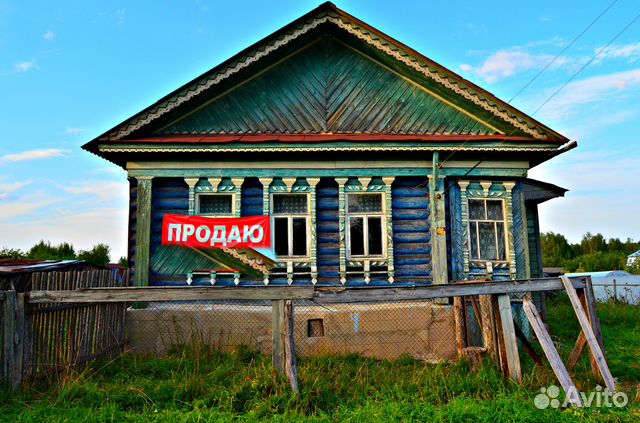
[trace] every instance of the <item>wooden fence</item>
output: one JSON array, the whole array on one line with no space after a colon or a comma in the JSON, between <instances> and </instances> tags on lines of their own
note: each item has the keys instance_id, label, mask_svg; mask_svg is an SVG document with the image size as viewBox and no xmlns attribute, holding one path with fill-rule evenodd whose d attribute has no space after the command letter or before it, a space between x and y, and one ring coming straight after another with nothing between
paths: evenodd
<instances>
[{"instance_id":1,"label":"wooden fence","mask_svg":"<svg viewBox=\"0 0 640 423\"><path fill-rule=\"evenodd\" d=\"M126 304L122 302L100 303L58 303L36 304L25 301L30 293L18 293L14 291L4 291L1 296L2 300L3 332L3 377L15 388L23 381L47 375L91 360L104 355L116 354L124 345ZM90 288L114 288L128 286L128 272L123 274L109 269L93 271L41 272L32 274L31 289L36 291L59 292L63 291L67 292Z\"/></svg>"}]
</instances>

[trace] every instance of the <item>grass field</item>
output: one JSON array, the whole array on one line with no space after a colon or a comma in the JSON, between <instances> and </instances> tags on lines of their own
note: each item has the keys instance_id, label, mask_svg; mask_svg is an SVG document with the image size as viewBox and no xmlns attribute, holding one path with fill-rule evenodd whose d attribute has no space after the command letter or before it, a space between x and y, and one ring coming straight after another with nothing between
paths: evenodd
<instances>
[{"instance_id":1,"label":"grass field","mask_svg":"<svg viewBox=\"0 0 640 423\"><path fill-rule=\"evenodd\" d=\"M273 371L268 357L244 349L232 354L222 354L202 349L180 350L163 359L125 355L109 363L98 363L81 374L66 372L47 384L28 385L20 396L12 396L6 391L0 392L0 422L203 422L207 421L348 422L400 421L433 422L473 421L506 422L640 421L640 410L638 392L640 381L640 308L613 304L600 304L599 308L610 367L630 401L625 408L554 409L538 410L532 401L540 389L556 381L549 369L535 369L528 357L523 357L524 382L521 386L507 381L488 363L477 373L470 373L465 363L428 365L409 359L390 361L375 361L354 356L307 358L299 361L300 395L294 395L288 388L287 381ZM561 296L549 303L549 321L552 332L565 357L580 329L566 298ZM598 382L590 375L588 360L584 356L574 378L582 391L592 390Z\"/></svg>"}]
</instances>

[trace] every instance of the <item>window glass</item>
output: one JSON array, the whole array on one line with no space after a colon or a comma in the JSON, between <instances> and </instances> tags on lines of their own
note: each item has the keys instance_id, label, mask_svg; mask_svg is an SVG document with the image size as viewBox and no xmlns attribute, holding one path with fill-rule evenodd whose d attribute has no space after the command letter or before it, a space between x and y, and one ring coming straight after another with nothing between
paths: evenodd
<instances>
[{"instance_id":1,"label":"window glass","mask_svg":"<svg viewBox=\"0 0 640 423\"><path fill-rule=\"evenodd\" d=\"M199 214L232 214L232 195L221 195L217 194L213 195L200 194L198 197L199 205Z\"/></svg>"},{"instance_id":2,"label":"window glass","mask_svg":"<svg viewBox=\"0 0 640 423\"><path fill-rule=\"evenodd\" d=\"M483 200L469 200L469 220L485 220L484 202Z\"/></svg>"},{"instance_id":3,"label":"window glass","mask_svg":"<svg viewBox=\"0 0 640 423\"><path fill-rule=\"evenodd\" d=\"M288 256L288 218L284 217L285 218L275 218L274 223L275 253L279 256Z\"/></svg>"},{"instance_id":4,"label":"window glass","mask_svg":"<svg viewBox=\"0 0 640 423\"><path fill-rule=\"evenodd\" d=\"M504 222L497 222L496 227L498 246L498 260L506 260L505 236L504 226Z\"/></svg>"},{"instance_id":5,"label":"window glass","mask_svg":"<svg viewBox=\"0 0 640 423\"><path fill-rule=\"evenodd\" d=\"M369 255L380 255L383 253L382 238L382 218L378 217L368 217L368 227Z\"/></svg>"},{"instance_id":6,"label":"window glass","mask_svg":"<svg viewBox=\"0 0 640 423\"><path fill-rule=\"evenodd\" d=\"M350 251L351 255L365 255L364 244L364 218L356 218L352 217L350 220Z\"/></svg>"},{"instance_id":7,"label":"window glass","mask_svg":"<svg viewBox=\"0 0 640 423\"><path fill-rule=\"evenodd\" d=\"M494 224L490 222L479 222L479 241L481 258L489 260L497 260L496 245L496 241L494 228Z\"/></svg>"},{"instance_id":8,"label":"window glass","mask_svg":"<svg viewBox=\"0 0 640 423\"><path fill-rule=\"evenodd\" d=\"M478 253L478 245L477 230L477 226L476 222L471 222L470 225L470 245L471 259L477 259L479 258Z\"/></svg>"},{"instance_id":9,"label":"window glass","mask_svg":"<svg viewBox=\"0 0 640 423\"><path fill-rule=\"evenodd\" d=\"M486 200L487 210L487 220L503 220L503 212L502 201L490 200Z\"/></svg>"},{"instance_id":10,"label":"window glass","mask_svg":"<svg viewBox=\"0 0 640 423\"><path fill-rule=\"evenodd\" d=\"M303 256L307 255L307 237L306 218L292 218L293 226L293 248L292 246L294 256Z\"/></svg>"},{"instance_id":11,"label":"window glass","mask_svg":"<svg viewBox=\"0 0 640 423\"><path fill-rule=\"evenodd\" d=\"M273 195L273 212L277 214L282 213L288 213L292 214L301 213L307 213L307 194L283 194L279 195Z\"/></svg>"},{"instance_id":12,"label":"window glass","mask_svg":"<svg viewBox=\"0 0 640 423\"><path fill-rule=\"evenodd\" d=\"M382 212L382 194L350 194L348 198L348 212L352 213L371 212Z\"/></svg>"}]
</instances>

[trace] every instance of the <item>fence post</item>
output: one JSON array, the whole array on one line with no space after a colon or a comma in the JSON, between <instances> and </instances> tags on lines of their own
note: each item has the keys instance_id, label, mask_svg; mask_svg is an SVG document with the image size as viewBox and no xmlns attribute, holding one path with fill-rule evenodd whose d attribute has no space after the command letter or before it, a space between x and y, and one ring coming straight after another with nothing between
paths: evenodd
<instances>
[{"instance_id":1,"label":"fence post","mask_svg":"<svg viewBox=\"0 0 640 423\"><path fill-rule=\"evenodd\" d=\"M272 303L272 361L274 366L279 372L283 373L285 372L284 353L284 341L283 343L284 331L285 300L274 300Z\"/></svg>"},{"instance_id":2,"label":"fence post","mask_svg":"<svg viewBox=\"0 0 640 423\"><path fill-rule=\"evenodd\" d=\"M25 312L24 303L24 293L17 294L16 291L6 291L5 300L3 310L3 328L4 334L3 351L4 353L3 372L5 380L11 387L14 392L18 391L22 382L24 343Z\"/></svg>"},{"instance_id":3,"label":"fence post","mask_svg":"<svg viewBox=\"0 0 640 423\"><path fill-rule=\"evenodd\" d=\"M286 300L285 305L284 339L285 353L285 372L289 380L291 388L295 393L299 393L299 390L297 378L297 371L295 349L294 329L295 331L294 319L293 300Z\"/></svg>"},{"instance_id":4,"label":"fence post","mask_svg":"<svg viewBox=\"0 0 640 423\"><path fill-rule=\"evenodd\" d=\"M16 295L15 308L15 325L14 348L14 367L12 377L12 389L14 392L18 392L23 379L24 356L25 342L25 293L19 293Z\"/></svg>"},{"instance_id":5,"label":"fence post","mask_svg":"<svg viewBox=\"0 0 640 423\"><path fill-rule=\"evenodd\" d=\"M12 381L12 370L14 366L14 349L13 347L15 327L15 291L6 291L3 307L3 374L6 382L10 384Z\"/></svg>"}]
</instances>

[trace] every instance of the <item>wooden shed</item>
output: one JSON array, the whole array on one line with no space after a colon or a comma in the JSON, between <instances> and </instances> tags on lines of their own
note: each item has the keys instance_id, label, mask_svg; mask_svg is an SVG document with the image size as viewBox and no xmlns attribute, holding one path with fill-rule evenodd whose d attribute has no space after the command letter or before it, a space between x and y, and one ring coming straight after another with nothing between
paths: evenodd
<instances>
[{"instance_id":1,"label":"wooden shed","mask_svg":"<svg viewBox=\"0 0 640 423\"><path fill-rule=\"evenodd\" d=\"M310 12L249 47L83 146L83 148L127 170L130 183L129 258L137 285L211 284L216 269L233 268L240 274L231 279L216 275L216 284L300 285L412 285L439 284L491 275L495 278L520 278L542 276L537 205L562 194L567 190L527 178L528 170L572 147L568 139L446 68L327 2ZM220 217L266 215L271 217L276 258L273 269L258 268L264 257L244 251L198 251L160 245L162 219L165 213Z\"/></svg>"}]
</instances>

